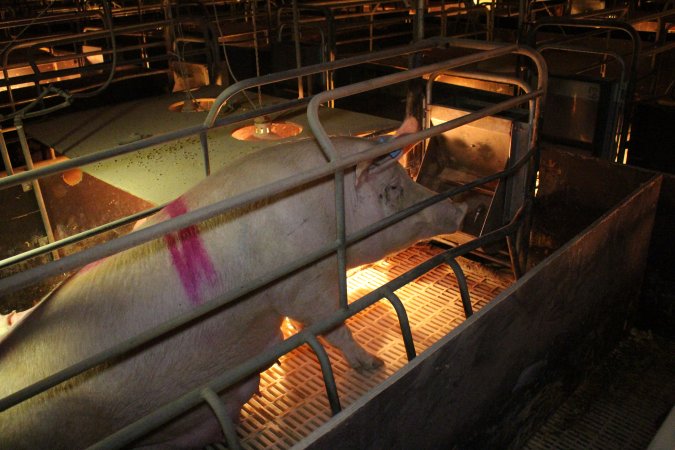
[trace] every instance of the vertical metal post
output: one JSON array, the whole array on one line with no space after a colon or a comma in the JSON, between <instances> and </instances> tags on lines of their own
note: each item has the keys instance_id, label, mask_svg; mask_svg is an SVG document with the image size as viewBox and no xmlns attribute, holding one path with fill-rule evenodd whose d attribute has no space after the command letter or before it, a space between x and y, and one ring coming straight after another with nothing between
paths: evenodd
<instances>
[{"instance_id":1,"label":"vertical metal post","mask_svg":"<svg viewBox=\"0 0 675 450\"><path fill-rule=\"evenodd\" d=\"M293 0L292 5L293 26L294 44L295 48L296 66L299 70L302 66L301 57L300 41L299 22L299 15L298 0ZM298 81L298 98L304 98L303 80L301 76L297 79Z\"/></svg>"},{"instance_id":2,"label":"vertical metal post","mask_svg":"<svg viewBox=\"0 0 675 450\"><path fill-rule=\"evenodd\" d=\"M415 20L414 35L414 42L424 39L425 30L424 29L424 21L426 6L426 0L418 0L417 3Z\"/></svg>"},{"instance_id":3,"label":"vertical metal post","mask_svg":"<svg viewBox=\"0 0 675 450\"><path fill-rule=\"evenodd\" d=\"M207 131L200 132L200 142L202 150L203 155L205 172L206 176L210 176L210 160L208 146L207 135Z\"/></svg>"},{"instance_id":4,"label":"vertical metal post","mask_svg":"<svg viewBox=\"0 0 675 450\"><path fill-rule=\"evenodd\" d=\"M338 250L337 248L338 272L339 304L341 308L347 309L348 304L347 292L346 265L347 252L346 249L346 222L344 188L344 171L338 171L335 175L335 196L336 226Z\"/></svg>"},{"instance_id":5,"label":"vertical metal post","mask_svg":"<svg viewBox=\"0 0 675 450\"><path fill-rule=\"evenodd\" d=\"M5 168L7 176L15 174L14 173L6 143L4 136L4 132L0 123L0 151Z\"/></svg>"},{"instance_id":6,"label":"vertical metal post","mask_svg":"<svg viewBox=\"0 0 675 450\"><path fill-rule=\"evenodd\" d=\"M49 243L55 242L55 240L50 222L39 183L37 179L31 180L31 182L45 230L46 231ZM20 116L16 116L14 121L20 142L27 169L32 171L34 168L32 158L23 126L22 120ZM52 254L55 259L59 259L58 251L53 251Z\"/></svg>"}]
</instances>

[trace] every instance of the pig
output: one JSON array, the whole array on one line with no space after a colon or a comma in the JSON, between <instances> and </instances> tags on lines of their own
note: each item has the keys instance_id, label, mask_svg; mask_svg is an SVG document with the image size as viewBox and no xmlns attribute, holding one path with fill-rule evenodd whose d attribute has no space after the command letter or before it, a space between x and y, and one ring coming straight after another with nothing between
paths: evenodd
<instances>
[{"instance_id":1,"label":"pig","mask_svg":"<svg viewBox=\"0 0 675 450\"><path fill-rule=\"evenodd\" d=\"M227 213L85 266L60 286L19 325L15 327L0 346L0 397L3 397L143 331L171 319L227 291L240 287L258 276L336 241L333 177L326 178ZM98 367L33 398L0 413L0 448L82 448L90 445L184 393L281 341L280 326L285 315L305 326L324 319L339 308L336 257L331 256L279 280L159 342L142 348L129 356ZM147 226L326 163L314 139L309 139L264 149L204 179L141 225ZM403 168L387 154L383 160L360 163L345 172L346 227L349 234L435 194L410 179ZM466 213L467 205L446 200L347 248L348 268L373 262L420 240L459 229ZM214 415L205 404L133 444L140 448L197 448L223 438ZM326 334L327 341L339 349L353 369L373 370L383 362L357 344L344 324ZM220 394L233 421L238 417L240 408L258 389L259 376L254 376ZM372 146L374 142L357 138L332 138L337 151L346 157ZM415 120L405 120L398 135L416 130Z\"/></svg>"}]
</instances>

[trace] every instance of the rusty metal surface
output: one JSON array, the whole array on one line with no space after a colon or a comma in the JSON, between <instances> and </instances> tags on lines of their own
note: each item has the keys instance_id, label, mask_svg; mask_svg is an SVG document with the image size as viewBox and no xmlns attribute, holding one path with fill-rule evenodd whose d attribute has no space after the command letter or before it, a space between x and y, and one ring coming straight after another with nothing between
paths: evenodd
<instances>
[{"instance_id":1,"label":"rusty metal surface","mask_svg":"<svg viewBox=\"0 0 675 450\"><path fill-rule=\"evenodd\" d=\"M546 416L560 403L565 388L596 359L614 346L619 339L642 281L661 179L655 178L635 191L588 228L533 269L491 303L434 345L395 376L351 406L301 443L300 448L435 448L442 447L501 448L529 433L534 423ZM424 420L401 420L402 417L424 417Z\"/></svg>"}]
</instances>

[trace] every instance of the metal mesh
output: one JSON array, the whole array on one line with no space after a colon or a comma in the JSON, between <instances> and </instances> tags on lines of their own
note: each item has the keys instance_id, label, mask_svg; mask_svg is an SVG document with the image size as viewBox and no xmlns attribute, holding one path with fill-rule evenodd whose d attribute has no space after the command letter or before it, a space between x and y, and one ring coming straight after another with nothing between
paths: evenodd
<instances>
[{"instance_id":1,"label":"metal mesh","mask_svg":"<svg viewBox=\"0 0 675 450\"><path fill-rule=\"evenodd\" d=\"M251 449L276 449L289 448L329 419L330 410L318 361L307 345L285 356L261 376L260 394L253 397L243 408L238 431L243 447ZM357 341L384 360L386 365L379 370L363 374L351 369L336 350L327 345L337 384L342 406L347 406L402 367L407 360L396 314L390 303L384 300L357 315L347 322ZM452 270L446 266L441 266L419 278L413 283L397 291L407 310L418 355L463 321L464 315L458 287ZM360 270L349 277L349 296L352 301L401 274L440 251L430 246L417 245L391 257ZM514 281L510 274L494 272L462 258L459 262L466 273L474 311L481 308Z\"/></svg>"}]
</instances>

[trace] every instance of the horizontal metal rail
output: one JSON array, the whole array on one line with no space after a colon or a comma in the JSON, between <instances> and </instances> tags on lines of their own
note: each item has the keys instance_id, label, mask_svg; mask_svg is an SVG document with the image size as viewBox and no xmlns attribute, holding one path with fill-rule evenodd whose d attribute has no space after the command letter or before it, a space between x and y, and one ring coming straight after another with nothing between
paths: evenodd
<instances>
[{"instance_id":1,"label":"horizontal metal rail","mask_svg":"<svg viewBox=\"0 0 675 450\"><path fill-rule=\"evenodd\" d=\"M130 234L63 258L57 261L0 280L0 292L9 293L18 288L16 282L7 282L17 278L23 278L22 273L31 272L28 283L37 278L44 278L64 272L172 232L202 221L214 216L293 188L323 178L331 173L354 165L362 160L370 160L391 152L399 141L377 145L346 159L340 165L328 164L307 174L291 177L274 183L271 189L260 188L245 194L201 208L163 222L135 231ZM261 288L277 279L295 272L336 252L339 244L335 243L324 247L303 258L293 262L287 266L256 278L248 286L240 287L201 305L186 313L125 341L105 351L93 356L0 400L0 412L18 403L98 365L126 354L136 348L165 336ZM532 150L508 169L436 195L365 228L346 238L346 246L351 245L436 203L497 179L512 175L529 161L533 155ZM467 253L496 240L486 239L495 234L491 233L467 244Z\"/></svg>"},{"instance_id":2,"label":"horizontal metal rail","mask_svg":"<svg viewBox=\"0 0 675 450\"><path fill-rule=\"evenodd\" d=\"M23 286L21 281L29 283L36 278L43 278L64 272L191 225L217 215L293 188L323 178L327 175L354 165L363 160L370 160L388 153L401 145L402 139L377 145L336 163L328 163L307 173L287 178L270 185L187 213L164 222L141 229L114 240L63 258L46 265L0 280L0 292L8 293ZM290 274L335 252L339 245L333 244L316 251L284 268L259 277L248 286L239 288L204 304L185 314L156 327L116 346L108 352L104 352L79 363L0 401L0 412L17 403L19 399L28 398L108 360L124 355L132 349L161 337L258 289L283 276ZM527 163L533 155L532 149L511 167L503 171L436 195L357 232L346 239L346 245L351 245L442 200L468 191L473 188L513 174ZM422 133L428 136L433 128L438 132L471 122L464 116L454 120L450 126L437 126ZM468 253L489 242L484 240L491 233L467 244ZM471 116L473 120L490 115L482 111ZM21 275L30 272L26 280ZM541 93L533 93L526 97L534 96Z\"/></svg>"},{"instance_id":3,"label":"horizontal metal rail","mask_svg":"<svg viewBox=\"0 0 675 450\"><path fill-rule=\"evenodd\" d=\"M354 155L340 158L318 120L318 108L321 103L372 88L421 76L425 71L420 68L409 71L405 76L394 74L374 83L364 82L315 96L307 107L310 124L328 161L319 167L215 203L163 222L135 231L130 234L39 267L0 280L0 292L11 292L26 285L35 279L66 271L240 207L332 175L338 184L346 169L366 160L371 160L406 145L530 101L530 108L538 109L540 98L545 92L545 72L539 72L538 89L417 133L401 137L395 141L374 145ZM100 364L126 355L135 348L176 332L177 328L192 324L202 318L281 278L326 258L365 238L434 204L483 184L512 175L532 161L537 151L532 145L526 154L507 169L437 195L349 235L344 234L337 242L320 248L308 255L260 276L246 285L232 290L207 302L184 314L157 326L46 378L0 400L1 412L60 383ZM513 234L519 227L518 214L508 225L468 243L440 254L340 310L322 322L310 326L266 352L256 356L125 428L97 444L96 448L118 447L126 445L204 401L209 391L218 392L271 364L284 354L305 343L312 345L321 358L322 348L316 347L315 336L323 334L384 297L396 304L393 294L396 290L436 266ZM333 385L330 365L325 361L321 363L333 413L341 408ZM481 59L473 55L448 62L428 66L426 73L470 63ZM512 46L494 47L482 59L498 56L507 51L522 53L537 59L530 50ZM414 358L414 345L404 337L407 355ZM336 204L336 216L344 213L344 202ZM543 61L536 60L537 68L544 68ZM400 323L405 327L406 319L399 314ZM221 407L210 401L216 411ZM203 126L190 129L201 130Z\"/></svg>"},{"instance_id":4,"label":"horizontal metal rail","mask_svg":"<svg viewBox=\"0 0 675 450\"><path fill-rule=\"evenodd\" d=\"M262 370L274 363L282 356L307 343L307 336L321 335L340 325L346 320L373 305L392 292L397 290L450 259L462 256L483 246L500 241L517 230L519 223L513 222L482 237L456 248L450 249L431 258L405 273L353 302L345 309L341 309L329 318L305 328L301 332L286 339L269 351L259 355L213 379L205 385L187 393L134 423L127 426L91 447L93 449L108 449L121 448L133 442L149 432L177 417L201 403L200 390L207 388L219 392L243 380L251 374Z\"/></svg>"},{"instance_id":5,"label":"horizontal metal rail","mask_svg":"<svg viewBox=\"0 0 675 450\"><path fill-rule=\"evenodd\" d=\"M0 260L0 269L4 268L59 249L82 241L100 234L131 223L156 213L166 205L164 204L119 219L68 237L25 252Z\"/></svg>"}]
</instances>

